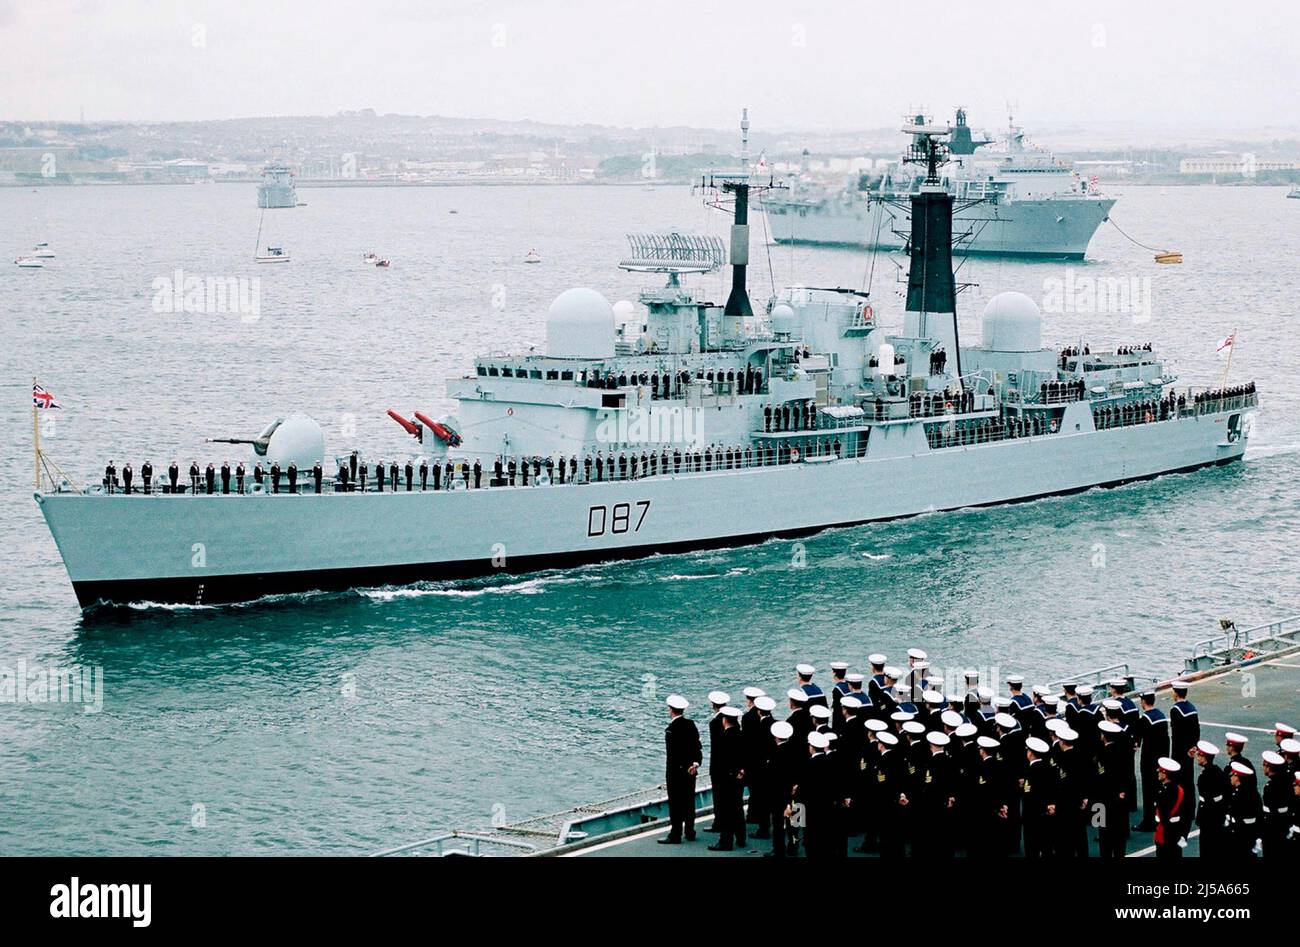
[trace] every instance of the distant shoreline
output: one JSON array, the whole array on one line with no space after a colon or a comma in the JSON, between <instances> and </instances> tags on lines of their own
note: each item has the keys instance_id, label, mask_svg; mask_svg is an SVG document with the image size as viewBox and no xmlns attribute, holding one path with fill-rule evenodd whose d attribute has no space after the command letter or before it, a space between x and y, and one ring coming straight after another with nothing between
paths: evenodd
<instances>
[{"instance_id":1,"label":"distant shoreline","mask_svg":"<svg viewBox=\"0 0 1300 947\"><path fill-rule=\"evenodd\" d=\"M691 184L694 178L681 180L631 181L606 181L592 180L570 181L535 181L521 180L499 181L463 181L417 182L350 180L298 180L295 186L300 189L315 188L419 188L464 187L483 186L487 187L590 186L613 187L677 187ZM0 188L18 189L25 188L128 187L144 186L183 187L213 185L237 185L253 187L260 183L255 179L242 180L193 182L185 181L85 181L46 183L34 181L22 182L1 182Z\"/></svg>"}]
</instances>

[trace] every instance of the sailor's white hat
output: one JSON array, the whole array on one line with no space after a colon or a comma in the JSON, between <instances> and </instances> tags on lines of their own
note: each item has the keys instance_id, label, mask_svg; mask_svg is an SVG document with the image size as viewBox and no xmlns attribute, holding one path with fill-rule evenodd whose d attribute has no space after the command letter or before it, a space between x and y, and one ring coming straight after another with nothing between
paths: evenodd
<instances>
[{"instance_id":1,"label":"sailor's white hat","mask_svg":"<svg viewBox=\"0 0 1300 947\"><path fill-rule=\"evenodd\" d=\"M891 720L898 723L903 723L912 720L915 716L915 714L905 711L899 710L892 713L890 717Z\"/></svg>"},{"instance_id":2,"label":"sailor's white hat","mask_svg":"<svg viewBox=\"0 0 1300 947\"><path fill-rule=\"evenodd\" d=\"M926 732L924 724L916 720L910 720L902 724L902 729L907 733L913 735L921 735Z\"/></svg>"},{"instance_id":3,"label":"sailor's white hat","mask_svg":"<svg viewBox=\"0 0 1300 947\"><path fill-rule=\"evenodd\" d=\"M829 663L830 669L834 671L843 671L848 669L850 663L843 661L833 661Z\"/></svg>"},{"instance_id":4,"label":"sailor's white hat","mask_svg":"<svg viewBox=\"0 0 1300 947\"><path fill-rule=\"evenodd\" d=\"M1247 765L1239 761L1234 761L1231 765L1230 769L1239 775L1244 776L1253 775L1253 770Z\"/></svg>"},{"instance_id":5,"label":"sailor's white hat","mask_svg":"<svg viewBox=\"0 0 1300 947\"><path fill-rule=\"evenodd\" d=\"M940 717L941 722L946 726L955 728L962 725L964 721L961 715L957 711L949 710L943 712Z\"/></svg>"},{"instance_id":6,"label":"sailor's white hat","mask_svg":"<svg viewBox=\"0 0 1300 947\"><path fill-rule=\"evenodd\" d=\"M667 698L666 703L670 708L678 710L686 710L689 706L689 701L683 696L676 694L672 694Z\"/></svg>"},{"instance_id":7,"label":"sailor's white hat","mask_svg":"<svg viewBox=\"0 0 1300 947\"><path fill-rule=\"evenodd\" d=\"M1179 679L1181 680L1173 680L1170 685L1171 689L1178 693L1186 692L1191 685L1191 682Z\"/></svg>"},{"instance_id":8,"label":"sailor's white hat","mask_svg":"<svg viewBox=\"0 0 1300 947\"><path fill-rule=\"evenodd\" d=\"M923 698L926 703L944 703L943 696L940 692L932 690L927 690L923 692Z\"/></svg>"},{"instance_id":9,"label":"sailor's white hat","mask_svg":"<svg viewBox=\"0 0 1300 947\"><path fill-rule=\"evenodd\" d=\"M839 735L833 731L827 731L826 734L829 743L837 741L839 739Z\"/></svg>"},{"instance_id":10,"label":"sailor's white hat","mask_svg":"<svg viewBox=\"0 0 1300 947\"><path fill-rule=\"evenodd\" d=\"M868 663L874 667L878 667L884 665L887 659L886 655L879 653L871 653L867 659Z\"/></svg>"},{"instance_id":11,"label":"sailor's white hat","mask_svg":"<svg viewBox=\"0 0 1300 947\"><path fill-rule=\"evenodd\" d=\"M1051 696L1053 692L1051 688L1045 685L1036 685L1032 687L1032 692L1037 695L1044 698Z\"/></svg>"},{"instance_id":12,"label":"sailor's white hat","mask_svg":"<svg viewBox=\"0 0 1300 947\"><path fill-rule=\"evenodd\" d=\"M1117 698L1108 698L1102 701L1102 706L1107 710L1113 711L1122 710L1122 704Z\"/></svg>"},{"instance_id":13,"label":"sailor's white hat","mask_svg":"<svg viewBox=\"0 0 1300 947\"><path fill-rule=\"evenodd\" d=\"M1282 722L1279 722L1274 724L1275 733L1285 736L1295 736L1297 732L1295 727Z\"/></svg>"},{"instance_id":14,"label":"sailor's white hat","mask_svg":"<svg viewBox=\"0 0 1300 947\"><path fill-rule=\"evenodd\" d=\"M995 696L994 690L988 686L982 685L977 688L977 694L981 702L986 703L993 700Z\"/></svg>"},{"instance_id":15,"label":"sailor's white hat","mask_svg":"<svg viewBox=\"0 0 1300 947\"><path fill-rule=\"evenodd\" d=\"M980 736L977 740L977 744L980 748L991 750L1000 748L1001 744L1000 741L988 736Z\"/></svg>"},{"instance_id":16,"label":"sailor's white hat","mask_svg":"<svg viewBox=\"0 0 1300 947\"><path fill-rule=\"evenodd\" d=\"M846 680L850 683L862 683L865 679L865 675L858 672L853 672L846 674Z\"/></svg>"},{"instance_id":17,"label":"sailor's white hat","mask_svg":"<svg viewBox=\"0 0 1300 947\"><path fill-rule=\"evenodd\" d=\"M1029 737L1025 743L1026 749L1031 751L1040 756L1048 753L1051 750L1048 744L1040 738L1036 737Z\"/></svg>"},{"instance_id":18,"label":"sailor's white hat","mask_svg":"<svg viewBox=\"0 0 1300 947\"><path fill-rule=\"evenodd\" d=\"M1201 740L1196 745L1197 751L1209 757L1215 757L1219 752L1219 748L1214 744L1206 740Z\"/></svg>"},{"instance_id":19,"label":"sailor's white hat","mask_svg":"<svg viewBox=\"0 0 1300 947\"><path fill-rule=\"evenodd\" d=\"M1089 696L1094 693L1094 689L1092 685L1088 684L1080 684L1077 688L1076 693L1080 696Z\"/></svg>"},{"instance_id":20,"label":"sailor's white hat","mask_svg":"<svg viewBox=\"0 0 1300 947\"><path fill-rule=\"evenodd\" d=\"M954 736L960 739L968 739L978 733L978 728L973 723L962 723L954 729Z\"/></svg>"},{"instance_id":21,"label":"sailor's white hat","mask_svg":"<svg viewBox=\"0 0 1300 947\"><path fill-rule=\"evenodd\" d=\"M755 707L761 711L769 713L773 711L776 705L774 699L766 695L762 695L754 699Z\"/></svg>"},{"instance_id":22,"label":"sailor's white hat","mask_svg":"<svg viewBox=\"0 0 1300 947\"><path fill-rule=\"evenodd\" d=\"M1231 745L1244 746L1249 742L1249 738L1239 733L1229 731L1225 735L1225 742Z\"/></svg>"},{"instance_id":23,"label":"sailor's white hat","mask_svg":"<svg viewBox=\"0 0 1300 947\"><path fill-rule=\"evenodd\" d=\"M899 739L894 733L887 731L882 731L876 735L878 742L888 746L895 746L899 743Z\"/></svg>"},{"instance_id":24,"label":"sailor's white hat","mask_svg":"<svg viewBox=\"0 0 1300 947\"><path fill-rule=\"evenodd\" d=\"M1017 686L1024 684L1024 676L1020 674L1011 674L1006 679L1006 683Z\"/></svg>"},{"instance_id":25,"label":"sailor's white hat","mask_svg":"<svg viewBox=\"0 0 1300 947\"><path fill-rule=\"evenodd\" d=\"M882 672L886 678L897 680L902 672L898 668L891 666L885 666Z\"/></svg>"},{"instance_id":26,"label":"sailor's white hat","mask_svg":"<svg viewBox=\"0 0 1300 947\"><path fill-rule=\"evenodd\" d=\"M907 652L909 658L916 660L924 660L928 657L926 652L919 648L910 648Z\"/></svg>"},{"instance_id":27,"label":"sailor's white hat","mask_svg":"<svg viewBox=\"0 0 1300 947\"><path fill-rule=\"evenodd\" d=\"M1017 722L1014 717L1006 713L997 713L994 718L995 723L1000 727L1007 729L1013 729L1017 727Z\"/></svg>"},{"instance_id":28,"label":"sailor's white hat","mask_svg":"<svg viewBox=\"0 0 1300 947\"><path fill-rule=\"evenodd\" d=\"M1123 732L1123 728L1118 724L1109 720L1103 720L1098 725L1098 729L1102 732L1110 734L1117 734Z\"/></svg>"},{"instance_id":29,"label":"sailor's white hat","mask_svg":"<svg viewBox=\"0 0 1300 947\"><path fill-rule=\"evenodd\" d=\"M742 715L740 708L728 705L723 707L720 712L724 716L732 718L739 719Z\"/></svg>"},{"instance_id":30,"label":"sailor's white hat","mask_svg":"<svg viewBox=\"0 0 1300 947\"><path fill-rule=\"evenodd\" d=\"M1285 760L1283 756L1275 751L1270 750L1264 752L1261 756L1262 761L1272 766L1280 766L1284 764Z\"/></svg>"},{"instance_id":31,"label":"sailor's white hat","mask_svg":"<svg viewBox=\"0 0 1300 947\"><path fill-rule=\"evenodd\" d=\"M922 659L913 660L911 667L913 671L922 671L928 669L929 665L927 660Z\"/></svg>"},{"instance_id":32,"label":"sailor's white hat","mask_svg":"<svg viewBox=\"0 0 1300 947\"><path fill-rule=\"evenodd\" d=\"M718 690L713 690L708 695L708 700L711 705L718 706L724 705L730 703L730 696L725 692Z\"/></svg>"},{"instance_id":33,"label":"sailor's white hat","mask_svg":"<svg viewBox=\"0 0 1300 947\"><path fill-rule=\"evenodd\" d=\"M815 667L809 664L801 663L796 665L795 669L798 674L802 676L808 676L815 673Z\"/></svg>"},{"instance_id":34,"label":"sailor's white hat","mask_svg":"<svg viewBox=\"0 0 1300 947\"><path fill-rule=\"evenodd\" d=\"M1295 754L1300 753L1300 741L1293 738L1283 739L1279 744L1279 749L1285 754Z\"/></svg>"},{"instance_id":35,"label":"sailor's white hat","mask_svg":"<svg viewBox=\"0 0 1300 947\"><path fill-rule=\"evenodd\" d=\"M883 721L876 718L871 718L866 721L865 726L867 730L877 733L888 729L888 725Z\"/></svg>"},{"instance_id":36,"label":"sailor's white hat","mask_svg":"<svg viewBox=\"0 0 1300 947\"><path fill-rule=\"evenodd\" d=\"M859 698L851 696L846 696L841 699L841 706L853 710L859 709L863 706L862 702Z\"/></svg>"},{"instance_id":37,"label":"sailor's white hat","mask_svg":"<svg viewBox=\"0 0 1300 947\"><path fill-rule=\"evenodd\" d=\"M751 699L755 699L765 695L765 691L761 688L751 685L744 688L742 692L744 697Z\"/></svg>"},{"instance_id":38,"label":"sailor's white hat","mask_svg":"<svg viewBox=\"0 0 1300 947\"><path fill-rule=\"evenodd\" d=\"M1063 742L1072 743L1076 742L1079 738L1079 734L1073 729L1067 726L1057 729L1056 734L1057 738Z\"/></svg>"},{"instance_id":39,"label":"sailor's white hat","mask_svg":"<svg viewBox=\"0 0 1300 947\"><path fill-rule=\"evenodd\" d=\"M1173 774L1181 771L1181 765L1175 760L1169 757L1161 757L1158 762L1159 768L1167 773Z\"/></svg>"},{"instance_id":40,"label":"sailor's white hat","mask_svg":"<svg viewBox=\"0 0 1300 947\"><path fill-rule=\"evenodd\" d=\"M827 735L819 731L813 731L809 733L807 740L810 746L819 749L824 749L829 746L830 741Z\"/></svg>"},{"instance_id":41,"label":"sailor's white hat","mask_svg":"<svg viewBox=\"0 0 1300 947\"><path fill-rule=\"evenodd\" d=\"M809 708L809 714L816 719L828 719L832 716L829 708L819 704Z\"/></svg>"},{"instance_id":42,"label":"sailor's white hat","mask_svg":"<svg viewBox=\"0 0 1300 947\"><path fill-rule=\"evenodd\" d=\"M966 669L963 674L966 681L978 681L979 677L979 671L975 669Z\"/></svg>"},{"instance_id":43,"label":"sailor's white hat","mask_svg":"<svg viewBox=\"0 0 1300 947\"><path fill-rule=\"evenodd\" d=\"M946 734L938 731L932 731L927 734L927 740L931 745L941 747L949 745L951 741L950 737Z\"/></svg>"},{"instance_id":44,"label":"sailor's white hat","mask_svg":"<svg viewBox=\"0 0 1300 947\"><path fill-rule=\"evenodd\" d=\"M1053 718L1045 721L1044 725L1047 730L1053 734L1057 734L1064 729L1068 729L1068 725L1065 720L1058 718Z\"/></svg>"},{"instance_id":45,"label":"sailor's white hat","mask_svg":"<svg viewBox=\"0 0 1300 947\"><path fill-rule=\"evenodd\" d=\"M993 698L992 704L995 708L1004 709L1012 707L1014 702L1010 698L999 696Z\"/></svg>"},{"instance_id":46,"label":"sailor's white hat","mask_svg":"<svg viewBox=\"0 0 1300 947\"><path fill-rule=\"evenodd\" d=\"M777 739L786 740L790 739L794 732L792 725L785 721L779 721L772 724L770 731L771 735Z\"/></svg>"},{"instance_id":47,"label":"sailor's white hat","mask_svg":"<svg viewBox=\"0 0 1300 947\"><path fill-rule=\"evenodd\" d=\"M802 690L797 688L794 688L787 691L787 697L792 701L799 703L805 703L809 700L807 693Z\"/></svg>"}]
</instances>

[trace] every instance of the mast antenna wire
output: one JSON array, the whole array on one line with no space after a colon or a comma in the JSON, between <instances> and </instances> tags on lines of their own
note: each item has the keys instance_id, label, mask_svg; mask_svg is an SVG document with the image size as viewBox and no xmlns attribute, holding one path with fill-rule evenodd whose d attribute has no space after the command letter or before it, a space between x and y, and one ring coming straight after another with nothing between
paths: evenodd
<instances>
[{"instance_id":1,"label":"mast antenna wire","mask_svg":"<svg viewBox=\"0 0 1300 947\"><path fill-rule=\"evenodd\" d=\"M758 198L760 210L762 211L765 252L769 269L769 276L771 285L772 297L775 298L777 292L776 290L772 257L771 237L768 228L768 222L767 211L761 190Z\"/></svg>"}]
</instances>

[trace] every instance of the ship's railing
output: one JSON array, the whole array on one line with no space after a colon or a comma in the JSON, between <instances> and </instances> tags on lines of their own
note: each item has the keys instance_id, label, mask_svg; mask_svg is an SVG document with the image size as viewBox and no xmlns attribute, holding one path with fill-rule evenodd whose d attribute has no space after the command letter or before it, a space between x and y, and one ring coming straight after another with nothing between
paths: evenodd
<instances>
[{"instance_id":1,"label":"ship's railing","mask_svg":"<svg viewBox=\"0 0 1300 947\"><path fill-rule=\"evenodd\" d=\"M1133 692L1160 680L1160 676L1151 672L1134 672L1128 663L1118 663L1049 682L1046 686L1057 693L1065 684L1086 684L1096 687L1108 687L1112 681L1125 680L1124 693ZM1093 702L1099 702L1095 697Z\"/></svg>"},{"instance_id":2,"label":"ship's railing","mask_svg":"<svg viewBox=\"0 0 1300 947\"><path fill-rule=\"evenodd\" d=\"M501 854L517 855L530 854L538 850L538 846L530 843L491 834L453 831L415 842L374 853L371 857L408 856L444 857L459 855L477 857L493 854L492 849L502 849Z\"/></svg>"},{"instance_id":3,"label":"ship's railing","mask_svg":"<svg viewBox=\"0 0 1300 947\"><path fill-rule=\"evenodd\" d=\"M1243 629L1237 629L1233 621L1225 619L1221 621L1224 631L1220 634L1197 643L1193 648L1191 663L1197 663L1206 658L1229 658L1233 653L1249 651L1270 651L1283 650L1300 644L1300 615L1294 615L1280 620Z\"/></svg>"}]
</instances>

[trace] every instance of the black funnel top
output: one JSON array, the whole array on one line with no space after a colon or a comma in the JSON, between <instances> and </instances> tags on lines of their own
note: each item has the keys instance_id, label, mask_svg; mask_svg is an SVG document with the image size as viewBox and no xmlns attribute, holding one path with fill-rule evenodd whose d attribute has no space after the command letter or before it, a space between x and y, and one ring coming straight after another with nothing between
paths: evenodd
<instances>
[{"instance_id":1,"label":"black funnel top","mask_svg":"<svg viewBox=\"0 0 1300 947\"><path fill-rule=\"evenodd\" d=\"M952 223L953 197L945 190L923 190L911 197L912 211L910 261L906 307L908 311L934 313L955 313L955 284L952 261Z\"/></svg>"}]
</instances>

